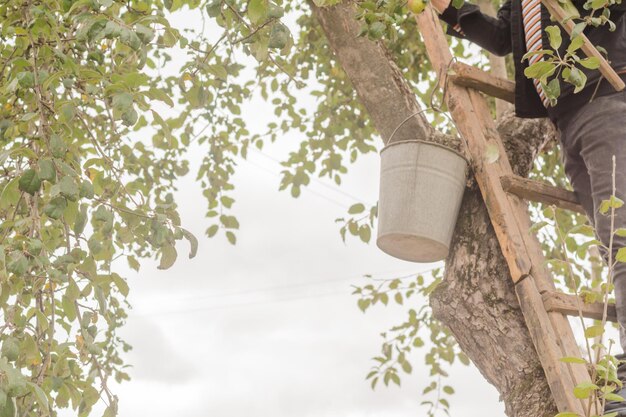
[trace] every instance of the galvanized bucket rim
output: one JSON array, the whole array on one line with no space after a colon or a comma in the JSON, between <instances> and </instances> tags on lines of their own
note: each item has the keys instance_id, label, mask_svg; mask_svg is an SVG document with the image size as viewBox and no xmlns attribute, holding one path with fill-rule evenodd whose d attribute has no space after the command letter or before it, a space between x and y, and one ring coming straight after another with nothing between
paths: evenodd
<instances>
[{"instance_id":1,"label":"galvanized bucket rim","mask_svg":"<svg viewBox=\"0 0 626 417\"><path fill-rule=\"evenodd\" d=\"M410 143L422 143L430 145L444 149L453 153L457 155L462 158L465 162L469 164L469 160L460 152L447 146L438 143L433 141L429 141L418 139L414 139L412 140L405 140L393 142L388 144L380 151L380 156L386 150L391 147L398 145Z\"/></svg>"}]
</instances>

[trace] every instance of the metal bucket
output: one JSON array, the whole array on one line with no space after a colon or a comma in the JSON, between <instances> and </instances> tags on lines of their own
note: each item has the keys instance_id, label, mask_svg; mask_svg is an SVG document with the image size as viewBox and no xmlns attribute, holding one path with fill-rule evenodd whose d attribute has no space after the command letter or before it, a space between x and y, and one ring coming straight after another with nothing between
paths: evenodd
<instances>
[{"instance_id":1,"label":"metal bucket","mask_svg":"<svg viewBox=\"0 0 626 417\"><path fill-rule=\"evenodd\" d=\"M446 258L459 211L466 183L467 163L463 156L457 152L433 142L415 140L396 142L388 145L381 152L381 169L378 220L377 246L387 254L400 259L416 262L435 262Z\"/></svg>"}]
</instances>

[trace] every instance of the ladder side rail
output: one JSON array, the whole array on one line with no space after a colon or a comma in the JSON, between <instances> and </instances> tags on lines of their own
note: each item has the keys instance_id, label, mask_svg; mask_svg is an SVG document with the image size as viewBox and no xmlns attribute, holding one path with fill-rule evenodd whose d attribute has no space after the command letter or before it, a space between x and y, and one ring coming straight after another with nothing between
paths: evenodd
<instances>
[{"instance_id":1,"label":"ladder side rail","mask_svg":"<svg viewBox=\"0 0 626 417\"><path fill-rule=\"evenodd\" d=\"M556 288L551 274L546 267L541 245L535 233L531 232L532 226L526 201L515 195L506 194L506 198L511 205L513 211L508 219L517 226L520 231L525 245L524 249L531 260L531 270L530 277L534 281L534 285L520 288L516 284L516 292L520 301L525 319L534 338L538 336L544 337L556 345L558 364L550 363L554 358L549 357L542 361L543 366L545 361L549 367L546 371L554 372L560 378L565 378L564 384L571 387L567 397L574 397L573 387L591 379L585 364L570 363L563 366L560 357L581 357L581 353L568 320L563 314L556 312L547 312L540 295L546 292L554 292ZM484 97L477 90L469 90L468 93L477 116L480 123L487 127L485 131L496 131L495 124ZM512 172L499 134L496 139L502 146L501 159L506 159L510 174L501 177L511 177ZM541 301L541 312L537 313L534 310ZM535 344L540 357L543 348ZM528 309L533 309L530 317L528 317ZM584 408L583 400L577 402ZM535 328L539 322L542 328ZM546 343L538 339L538 343ZM577 399L570 398L570 402ZM552 377L548 377L549 383Z\"/></svg>"},{"instance_id":2,"label":"ladder side rail","mask_svg":"<svg viewBox=\"0 0 626 417\"><path fill-rule=\"evenodd\" d=\"M475 102L482 100L484 108L488 110L483 97L477 91L451 84L447 86L448 92L445 99L461 134L466 141L466 147L470 156L475 175L485 201L503 252L507 260L513 280L517 282L516 291L522 310L557 406L560 411L569 411L583 413L583 404L573 396L574 383L568 366L559 360L563 355L562 344L557 343L557 337L531 273L532 264L526 246L526 240L514 218L527 215L526 208L519 205L513 206L503 189L500 180L503 175L511 175L512 171L501 141L490 116L487 120L481 120L480 109L475 109ZM437 17L429 5L426 10L416 17L430 58L434 68L438 68L440 73L447 70L452 58L448 45ZM489 146L496 146L501 156L497 161L488 164L485 160L486 151ZM576 344L573 339L567 344ZM475 98L471 98L472 90Z\"/></svg>"}]
</instances>

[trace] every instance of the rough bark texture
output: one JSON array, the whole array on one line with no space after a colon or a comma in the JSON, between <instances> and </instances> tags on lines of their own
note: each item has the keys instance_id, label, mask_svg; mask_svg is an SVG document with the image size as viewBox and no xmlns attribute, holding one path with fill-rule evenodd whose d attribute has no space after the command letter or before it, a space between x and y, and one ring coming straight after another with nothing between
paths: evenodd
<instances>
[{"instance_id":1,"label":"rough bark texture","mask_svg":"<svg viewBox=\"0 0 626 417\"><path fill-rule=\"evenodd\" d=\"M435 317L447 325L455 336L462 349L467 353L486 379L496 387L501 395L508 416L527 417L553 416L557 413L547 383L524 321L504 259L480 193L475 185L466 190L445 270L444 280L431 296L431 304ZM511 161L517 173L526 176L536 153L551 136L550 124L543 120L524 120L513 117L510 112L502 117L499 128L509 154L515 156Z\"/></svg>"},{"instance_id":2,"label":"rough bark texture","mask_svg":"<svg viewBox=\"0 0 626 417\"><path fill-rule=\"evenodd\" d=\"M466 190L449 257L447 261L444 281L430 298L435 316L450 328L462 348L490 383L498 389L505 404L507 415L513 417L542 417L556 414L556 409L518 304L506 263L501 252L480 193L475 185ZM312 7L341 65L346 72L382 137L387 141L400 122L420 109L416 99L382 45L357 36L359 25L354 19L355 10L350 0L336 6L323 9ZM537 153L554 134L547 120L524 120L513 117L510 113L502 116L499 127L514 169L522 175L527 175ZM454 139L434 132L423 118L415 118L398 131L392 140L414 139L417 135L436 136L438 141L455 143Z\"/></svg>"}]
</instances>

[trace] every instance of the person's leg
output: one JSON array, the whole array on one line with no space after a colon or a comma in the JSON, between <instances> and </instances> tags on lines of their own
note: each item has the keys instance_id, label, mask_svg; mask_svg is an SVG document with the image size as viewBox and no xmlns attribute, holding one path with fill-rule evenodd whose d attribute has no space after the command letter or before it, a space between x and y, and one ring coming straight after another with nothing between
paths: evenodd
<instances>
[{"instance_id":1,"label":"person's leg","mask_svg":"<svg viewBox=\"0 0 626 417\"><path fill-rule=\"evenodd\" d=\"M604 245L609 246L612 227L610 217L602 215L599 211L601 202L609 198L613 192L613 154L616 160L615 195L623 200L626 192L626 119L626 91L607 96L587 104L559 126L565 171L591 223L595 226L598 237ZM626 263L617 263L614 272L615 296L622 352L626 352ZM616 412L619 417L626 417L626 401L606 401L604 413ZM626 226L626 207L616 210L613 230ZM613 244L613 255L621 247L626 245L624 238L615 237ZM622 363L618 367L617 373L620 380L626 383L626 364ZM616 393L626 399L626 385ZM615 355L618 360L626 360L626 354ZM608 262L608 251L604 250L603 255Z\"/></svg>"},{"instance_id":2,"label":"person's leg","mask_svg":"<svg viewBox=\"0 0 626 417\"><path fill-rule=\"evenodd\" d=\"M572 184L596 229L599 239L608 247L611 236L611 217L601 214L599 210L601 202L609 198L613 191L613 168L612 157L616 157L616 172L615 176L616 196L626 201L626 91L595 99L575 114L564 129L563 145L566 163L566 168ZM618 319L620 326L620 344L626 353L626 263L617 263L614 272L615 295ZM613 229L626 227L626 207L616 210ZM614 236L613 245L613 256L620 247L626 246L626 238ZM589 212L589 198L593 203L593 209ZM608 253L603 251L604 258L608 260ZM568 158L572 165L567 169ZM581 159L584 165L580 166ZM585 169L587 174L582 173Z\"/></svg>"}]
</instances>

